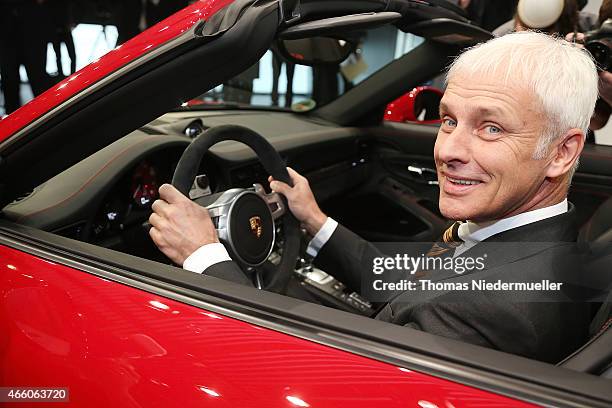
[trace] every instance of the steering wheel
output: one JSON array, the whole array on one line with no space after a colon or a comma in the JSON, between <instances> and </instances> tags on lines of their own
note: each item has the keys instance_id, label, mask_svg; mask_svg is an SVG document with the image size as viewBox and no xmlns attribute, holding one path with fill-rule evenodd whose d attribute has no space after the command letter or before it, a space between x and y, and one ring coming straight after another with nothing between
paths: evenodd
<instances>
[{"instance_id":1,"label":"steering wheel","mask_svg":"<svg viewBox=\"0 0 612 408\"><path fill-rule=\"evenodd\" d=\"M288 209L286 199L280 194L273 192L268 194L260 184L254 184L253 188L233 188L219 193L192 199L198 204L207 208L220 239L232 257L246 273L255 273L258 288L281 292L285 289L293 273L300 246L300 236L299 223ZM231 140L243 143L252 149L267 172L277 180L293 185L284 163L280 156L267 140L253 130L238 125L223 125L208 129L193 140L183 153L174 172L172 183L181 193L188 197L204 156L212 146L222 141ZM276 265L268 261L277 240L282 254L280 262ZM283 239L278 241L277 226L282 232Z\"/></svg>"}]
</instances>

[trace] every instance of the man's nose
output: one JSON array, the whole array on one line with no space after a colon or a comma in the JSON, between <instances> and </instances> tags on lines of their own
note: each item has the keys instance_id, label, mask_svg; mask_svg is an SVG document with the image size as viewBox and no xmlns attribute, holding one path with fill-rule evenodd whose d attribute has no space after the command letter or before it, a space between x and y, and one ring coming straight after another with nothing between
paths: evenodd
<instances>
[{"instance_id":1,"label":"man's nose","mask_svg":"<svg viewBox=\"0 0 612 408\"><path fill-rule=\"evenodd\" d=\"M439 133L436 141L435 150L436 160L447 164L458 163L467 163L470 161L471 153L471 143L473 135L471 129L465 126L458 126L450 133Z\"/></svg>"}]
</instances>

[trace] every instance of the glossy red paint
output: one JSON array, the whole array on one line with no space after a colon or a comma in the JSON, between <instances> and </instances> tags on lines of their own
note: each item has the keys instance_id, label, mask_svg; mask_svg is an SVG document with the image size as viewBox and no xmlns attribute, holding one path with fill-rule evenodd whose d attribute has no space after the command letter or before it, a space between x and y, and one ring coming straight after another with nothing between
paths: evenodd
<instances>
[{"instance_id":1,"label":"glossy red paint","mask_svg":"<svg viewBox=\"0 0 612 408\"><path fill-rule=\"evenodd\" d=\"M387 105L384 115L384 120L395 122L416 122L422 124L435 124L440 123L440 119L430 120L418 120L414 112L414 105L415 99L420 92L427 91L431 91L437 93L442 96L443 92L436 88L431 86L420 86L414 88L408 93L403 95Z\"/></svg>"},{"instance_id":2,"label":"glossy red paint","mask_svg":"<svg viewBox=\"0 0 612 408\"><path fill-rule=\"evenodd\" d=\"M1 365L0 386L61 386L70 388L70 406L89 407L267 407L314 407L388 408L401 407L444 408L476 406L485 407L526 407L531 405L459 384L342 351L187 305L32 256L0 245L0 325L0 355ZM58 405L37 403L37 407Z\"/></svg>"},{"instance_id":3,"label":"glossy red paint","mask_svg":"<svg viewBox=\"0 0 612 408\"><path fill-rule=\"evenodd\" d=\"M200 0L178 12L118 47L46 91L42 94L0 121L0 142L4 140L36 119L113 72L190 29L199 21L206 19L235 0Z\"/></svg>"}]
</instances>

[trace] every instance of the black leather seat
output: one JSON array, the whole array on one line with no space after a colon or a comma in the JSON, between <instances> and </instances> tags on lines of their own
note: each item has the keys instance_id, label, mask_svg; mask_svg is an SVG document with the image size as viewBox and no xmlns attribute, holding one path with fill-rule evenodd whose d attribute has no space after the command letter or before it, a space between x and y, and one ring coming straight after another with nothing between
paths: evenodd
<instances>
[{"instance_id":1,"label":"black leather seat","mask_svg":"<svg viewBox=\"0 0 612 408\"><path fill-rule=\"evenodd\" d=\"M584 346L558 364L567 368L608 378L612 377L612 291L610 291L606 299L599 306L590 326L591 338ZM612 263L612 198L604 202L595 212L586 224L581 228L578 240L589 247L595 261L591 265L595 267L591 272L602 276L601 284L609 286L609 278L611 273Z\"/></svg>"},{"instance_id":2,"label":"black leather seat","mask_svg":"<svg viewBox=\"0 0 612 408\"><path fill-rule=\"evenodd\" d=\"M612 303L612 292L610 297L604 302L593 321L591 329L597 330L593 337L585 345L558 364L563 367L582 372L590 373L596 375L600 375L606 378L612 374L610 370L612 366L612 317L611 313Z\"/></svg>"},{"instance_id":3,"label":"black leather seat","mask_svg":"<svg viewBox=\"0 0 612 408\"><path fill-rule=\"evenodd\" d=\"M605 254L592 265L599 263L600 267L595 268L593 272L602 276L601 282L603 290L608 290L607 298L601 303L592 303L596 311L589 328L591 338L586 344L558 364L566 368L602 376L608 378L612 377L612 290L610 290L610 276L612 265L612 251L608 251L610 254ZM603 268L600 266L607 265Z\"/></svg>"},{"instance_id":4,"label":"black leather seat","mask_svg":"<svg viewBox=\"0 0 612 408\"><path fill-rule=\"evenodd\" d=\"M578 238L579 242L584 242L597 244L612 243L612 197L603 203L593 214L581 229Z\"/></svg>"}]
</instances>

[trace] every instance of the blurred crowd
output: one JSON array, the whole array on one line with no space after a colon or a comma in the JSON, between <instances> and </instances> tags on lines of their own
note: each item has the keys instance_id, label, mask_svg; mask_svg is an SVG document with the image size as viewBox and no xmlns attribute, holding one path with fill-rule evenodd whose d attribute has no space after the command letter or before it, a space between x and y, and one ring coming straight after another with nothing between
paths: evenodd
<instances>
[{"instance_id":1,"label":"blurred crowd","mask_svg":"<svg viewBox=\"0 0 612 408\"><path fill-rule=\"evenodd\" d=\"M117 26L118 35L117 46L177 11L187 6L189 0L92 0L88 1L66 0L0 0L0 74L5 113L9 114L22 106L21 91L20 67L24 66L33 96L38 95L76 70L76 52L72 35L72 31L77 23L88 23ZM47 69L48 44L52 44L57 66L57 74L48 74ZM65 46L69 60L69 72L63 73L63 64L62 44Z\"/></svg>"},{"instance_id":2,"label":"blurred crowd","mask_svg":"<svg viewBox=\"0 0 612 408\"><path fill-rule=\"evenodd\" d=\"M24 66L33 95L37 95L76 70L76 53L71 31L77 23L88 23L117 26L118 35L117 45L124 42L187 5L190 0L0 0L0 73L5 113L9 113L21 106L19 66ZM575 39L581 39L579 34L596 28L611 15L608 10L612 0L603 0L599 15L582 11L588 0L448 0L464 9L470 20L499 36L517 30L534 29ZM225 84L223 100L249 104L253 89L253 81L259 74L258 64ZM284 100L284 106L290 107L294 67L273 51L273 74L272 105L279 105L278 80L284 64L288 84ZM327 91L337 86L337 82L327 80L336 77L337 69L333 72L313 72L317 85L313 90L313 98L320 104L335 97ZM606 97L612 96L612 87L606 88L610 74L602 72L602 99L598 104L599 119L592 124L596 128L604 126L610 114L610 104ZM53 45L58 71L55 75L46 73L48 43ZM69 64L63 62L62 44L66 47ZM64 74L62 67L69 65L70 71Z\"/></svg>"}]
</instances>

